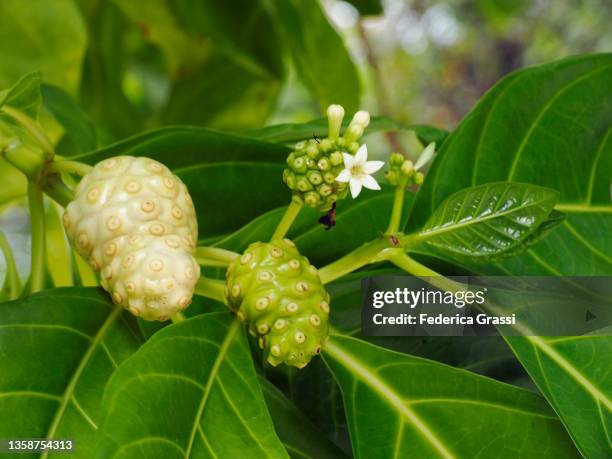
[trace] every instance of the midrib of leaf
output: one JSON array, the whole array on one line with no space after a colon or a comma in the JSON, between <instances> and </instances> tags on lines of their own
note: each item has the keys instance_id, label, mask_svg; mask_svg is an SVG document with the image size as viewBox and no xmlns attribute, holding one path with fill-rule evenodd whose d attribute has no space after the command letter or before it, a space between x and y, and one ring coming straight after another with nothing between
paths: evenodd
<instances>
[{"instance_id":1,"label":"midrib of leaf","mask_svg":"<svg viewBox=\"0 0 612 459\"><path fill-rule=\"evenodd\" d=\"M55 416L45 437L48 440L53 439L56 432L62 420L68 405L74 394L74 391L85 368L91 359L95 351L104 338L108 330L122 311L121 306L115 306L95 336L86 352L83 356L75 372L71 378L62 396L60 404ZM50 450L45 450L41 456L41 459L47 459Z\"/></svg>"},{"instance_id":2,"label":"midrib of leaf","mask_svg":"<svg viewBox=\"0 0 612 459\"><path fill-rule=\"evenodd\" d=\"M563 212L572 213L608 213L612 214L612 205L591 205L580 203L560 203L555 205L555 209Z\"/></svg>"},{"instance_id":3,"label":"midrib of leaf","mask_svg":"<svg viewBox=\"0 0 612 459\"><path fill-rule=\"evenodd\" d=\"M405 404L404 400L395 393L374 371L362 364L349 354L344 351L331 340L325 345L325 352L332 355L339 360L355 374L360 376L363 382L367 385L392 407L404 417L427 441L440 456L449 459L454 459L455 455L451 453L428 425L413 411Z\"/></svg>"},{"instance_id":4,"label":"midrib of leaf","mask_svg":"<svg viewBox=\"0 0 612 459\"><path fill-rule=\"evenodd\" d=\"M225 337L219 349L218 354L212 367L197 411L187 447L185 451L185 458L189 458L194 444L196 434L202 418L206 404L220 368L231 345L240 327L239 321L233 321L229 328Z\"/></svg>"},{"instance_id":5,"label":"midrib of leaf","mask_svg":"<svg viewBox=\"0 0 612 459\"><path fill-rule=\"evenodd\" d=\"M433 236L456 230L460 228L484 222L498 218L502 218L512 213L532 207L541 205L541 201L512 208L507 211L505 211L498 213L492 213L488 216L479 218L477 217L461 223L454 223L447 226L441 226L433 230L426 230L419 233L415 236L419 240L426 240Z\"/></svg>"},{"instance_id":6,"label":"midrib of leaf","mask_svg":"<svg viewBox=\"0 0 612 459\"><path fill-rule=\"evenodd\" d=\"M608 410L612 411L612 401L597 387L566 359L561 354L543 338L538 336L524 336L536 349L541 351L551 359L569 375L598 403L603 403ZM543 375L547 381L549 379L543 374Z\"/></svg>"},{"instance_id":7,"label":"midrib of leaf","mask_svg":"<svg viewBox=\"0 0 612 459\"><path fill-rule=\"evenodd\" d=\"M559 90L542 108L540 112L532 122L521 143L518 148L508 175L507 181L511 181L514 175L517 165L522 155L523 151L541 119L561 96L567 91L584 80L608 68L612 67L610 64L591 70L580 77L573 80L561 88Z\"/></svg>"}]
</instances>

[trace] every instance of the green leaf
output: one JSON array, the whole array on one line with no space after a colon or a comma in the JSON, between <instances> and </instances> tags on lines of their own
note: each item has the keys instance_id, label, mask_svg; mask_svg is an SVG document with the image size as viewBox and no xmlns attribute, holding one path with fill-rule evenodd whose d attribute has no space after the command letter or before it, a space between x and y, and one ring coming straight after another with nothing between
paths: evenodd
<instances>
[{"instance_id":1,"label":"green leaf","mask_svg":"<svg viewBox=\"0 0 612 459\"><path fill-rule=\"evenodd\" d=\"M501 253L499 257L492 257L491 260L497 261L504 258L518 255L543 239L548 236L551 231L564 222L565 218L565 214L554 209L543 222L529 235L513 248L508 251Z\"/></svg>"},{"instance_id":2,"label":"green leaf","mask_svg":"<svg viewBox=\"0 0 612 459\"><path fill-rule=\"evenodd\" d=\"M346 457L338 447L325 438L325 434L309 421L283 393L265 378L260 376L259 380L266 403L271 414L277 432L289 454L293 458L306 458L321 459L342 458Z\"/></svg>"},{"instance_id":3,"label":"green leaf","mask_svg":"<svg viewBox=\"0 0 612 459\"><path fill-rule=\"evenodd\" d=\"M58 0L51 2L43 0L33 0L25 2L18 0L3 0L0 4L0 17L2 17L2 27L0 31L0 87L7 86L27 72L38 70L42 72L45 82L54 84L72 93L76 92L80 78L82 61L87 39L84 24L77 8L72 0Z\"/></svg>"},{"instance_id":4,"label":"green leaf","mask_svg":"<svg viewBox=\"0 0 612 459\"><path fill-rule=\"evenodd\" d=\"M347 2L356 7L361 15L378 15L383 13L383 8L380 0L350 0Z\"/></svg>"},{"instance_id":5,"label":"green leaf","mask_svg":"<svg viewBox=\"0 0 612 459\"><path fill-rule=\"evenodd\" d=\"M427 222L424 227L415 237L416 242L425 242L445 251L483 261L493 257L500 257L507 253L511 255L517 253L519 247L526 248L525 241L530 238L540 225L547 221L558 198L558 191L527 184L501 182L473 187L456 192L443 201Z\"/></svg>"},{"instance_id":6,"label":"green leaf","mask_svg":"<svg viewBox=\"0 0 612 459\"><path fill-rule=\"evenodd\" d=\"M417 197L410 220L410 228L420 228L431 213L447 196L464 187L500 180L519 180L559 190L560 196L556 209L566 214L566 219L552 232L521 255L507 259L501 263L476 265L459 261L479 273L517 275L612 275L612 247L609 236L612 232L612 205L610 201L610 178L612 174L612 139L610 123L612 112L609 95L612 90L612 53L577 57L516 72L501 81L482 99L445 143L436 158ZM609 353L612 342L610 337L582 337L572 338L508 337L508 341L540 390L559 414L582 453L587 457L599 458L608 457L610 448L610 417L612 388L598 365L592 365L602 355Z\"/></svg>"},{"instance_id":7,"label":"green leaf","mask_svg":"<svg viewBox=\"0 0 612 459\"><path fill-rule=\"evenodd\" d=\"M498 264L475 267L478 272L492 274L535 275L599 275L612 274L612 246L609 242L609 235L612 231L612 204L610 198L610 178L612 174L612 106L609 102L609 95L612 90L612 53L577 57L516 72L505 78L486 94L439 150L415 202L408 230L419 229L444 199L463 188L490 182L517 181L539 185L559 191L560 197L556 208L568 217L548 236L521 255Z\"/></svg>"},{"instance_id":8,"label":"green leaf","mask_svg":"<svg viewBox=\"0 0 612 459\"><path fill-rule=\"evenodd\" d=\"M135 354L116 371L107 386L103 401L105 412L98 439L97 450L99 457L178 457L287 457L285 450L276 435L262 396L242 326L227 312L202 315L165 328L157 333Z\"/></svg>"},{"instance_id":9,"label":"green leaf","mask_svg":"<svg viewBox=\"0 0 612 459\"><path fill-rule=\"evenodd\" d=\"M609 432L612 425L612 384L608 374L601 369L607 365L601 359L612 354L612 339L608 336L572 336L566 337L505 337L507 341L542 394L547 398L567 427L576 444L586 458L608 458L612 442Z\"/></svg>"},{"instance_id":10,"label":"green leaf","mask_svg":"<svg viewBox=\"0 0 612 459\"><path fill-rule=\"evenodd\" d=\"M559 458L580 457L560 422L544 400L531 392L504 384L475 374L430 361L389 351L349 337L334 335L326 346L323 356L341 387L352 439L353 449L356 457L479 457L514 458L519 456Z\"/></svg>"},{"instance_id":11,"label":"green leaf","mask_svg":"<svg viewBox=\"0 0 612 459\"><path fill-rule=\"evenodd\" d=\"M175 16L174 5L164 0L150 0L143 4L124 0L114 0L114 2L126 16L138 26L146 39L160 48L164 55L170 75L174 79L189 73L206 58L209 52L209 46L201 36L193 36L183 29L180 19Z\"/></svg>"},{"instance_id":12,"label":"green leaf","mask_svg":"<svg viewBox=\"0 0 612 459\"><path fill-rule=\"evenodd\" d=\"M291 52L297 73L304 83L308 87L323 110L331 103L342 104L348 113L352 113L359 108L360 88L357 70L340 36L329 23L317 1L305 0L291 0L293 1L269 2L278 16L278 22L282 29L285 40Z\"/></svg>"},{"instance_id":13,"label":"green leaf","mask_svg":"<svg viewBox=\"0 0 612 459\"><path fill-rule=\"evenodd\" d=\"M233 130L261 125L274 107L285 71L281 56L278 37L269 15L261 1L243 2L240 6L207 0L195 4L191 2L154 0L143 6L130 1L114 0L125 14L138 26L146 39L160 48L164 56L172 82L169 99L161 114L162 124L198 124ZM194 105L193 100L203 101Z\"/></svg>"},{"instance_id":14,"label":"green leaf","mask_svg":"<svg viewBox=\"0 0 612 459\"><path fill-rule=\"evenodd\" d=\"M282 173L288 149L279 145L194 127L174 127L161 129L130 138L111 146L74 158L89 164L95 164L105 158L120 155L147 156L161 161L174 171L187 185L197 208L200 238L215 236L231 232L262 213L290 201L290 190L282 183Z\"/></svg>"},{"instance_id":15,"label":"green leaf","mask_svg":"<svg viewBox=\"0 0 612 459\"><path fill-rule=\"evenodd\" d=\"M169 101L162 114L162 123L167 124L176 124L180 123L206 125L220 129L237 130L262 125L274 108L281 86L281 81L259 64L250 60L245 61L235 56L225 56L217 54L199 67L197 71L174 84ZM194 104L194 100L201 100L206 102Z\"/></svg>"},{"instance_id":16,"label":"green leaf","mask_svg":"<svg viewBox=\"0 0 612 459\"><path fill-rule=\"evenodd\" d=\"M291 123L274 125L247 132L249 136L270 142L287 143L295 142L310 138L314 136L321 138L327 137L328 132L328 123L326 118L320 118L304 123ZM368 127L365 132L367 134L377 132L402 131L413 131L417 136L420 141L424 146L434 141L439 149L449 132L427 125L404 125L390 118L382 116L372 116ZM348 115L344 120L343 127L346 128L351 120Z\"/></svg>"},{"instance_id":17,"label":"green leaf","mask_svg":"<svg viewBox=\"0 0 612 459\"><path fill-rule=\"evenodd\" d=\"M133 317L110 303L107 294L96 288L61 288L32 295L12 302L0 304L0 434L1 438L71 438L78 444L74 457L89 458L94 456L93 441L100 418L100 395L115 368L136 350L142 341Z\"/></svg>"},{"instance_id":18,"label":"green leaf","mask_svg":"<svg viewBox=\"0 0 612 459\"><path fill-rule=\"evenodd\" d=\"M380 236L381 229L387 225L389 213L393 203L393 190L383 185L383 190L374 192L365 190L356 201L349 198L337 203L335 226L329 230L319 223L320 212L307 208L302 209L288 235L297 245L301 253L305 254L314 265L320 267L337 259L355 248ZM213 245L241 252L252 242L270 239L285 210L285 208L271 211L255 219L234 233L218 241ZM412 202L411 196L407 195L404 204L405 216ZM357 226L360 231L354 231Z\"/></svg>"},{"instance_id":19,"label":"green leaf","mask_svg":"<svg viewBox=\"0 0 612 459\"><path fill-rule=\"evenodd\" d=\"M80 103L95 123L103 144L134 134L142 129L142 116L128 100L123 91L123 80L128 63L128 48L125 44L126 36L130 30L130 23L121 13L116 5L109 1L80 0L79 5L86 23L89 39L89 43L83 64L83 74L80 91Z\"/></svg>"},{"instance_id":20,"label":"green leaf","mask_svg":"<svg viewBox=\"0 0 612 459\"><path fill-rule=\"evenodd\" d=\"M65 92L59 88L51 85L42 85L41 90L45 107L49 109L58 122L62 125L66 132L66 135L78 149L72 153L82 153L90 151L96 148L97 144L97 135L94 126L89 118L71 97Z\"/></svg>"},{"instance_id":21,"label":"green leaf","mask_svg":"<svg viewBox=\"0 0 612 459\"><path fill-rule=\"evenodd\" d=\"M0 92L0 108L6 105L16 109L34 119L37 119L41 102L41 76L39 72L33 72L22 77L10 88Z\"/></svg>"}]
</instances>

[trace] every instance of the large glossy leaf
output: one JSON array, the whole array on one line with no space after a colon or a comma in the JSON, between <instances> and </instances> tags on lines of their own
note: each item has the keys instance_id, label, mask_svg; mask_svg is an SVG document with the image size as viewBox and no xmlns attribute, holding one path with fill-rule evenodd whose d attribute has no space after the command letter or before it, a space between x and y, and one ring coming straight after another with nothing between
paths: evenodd
<instances>
[{"instance_id":1,"label":"large glossy leaf","mask_svg":"<svg viewBox=\"0 0 612 459\"><path fill-rule=\"evenodd\" d=\"M59 0L52 2L41 0L33 0L25 2L17 0L5 0L0 3L0 15L3 19L0 31L0 87L6 87L26 73L39 70L43 73L46 82L52 83L72 92L76 90L80 78L81 64L86 45L86 34L83 21L73 1L69 0Z\"/></svg>"},{"instance_id":2,"label":"large glossy leaf","mask_svg":"<svg viewBox=\"0 0 612 459\"><path fill-rule=\"evenodd\" d=\"M610 178L612 174L612 141L610 122L612 111L609 94L612 90L612 54L577 57L517 72L504 79L489 92L448 139L439 153L416 200L410 220L411 229L422 226L430 214L447 196L464 187L498 180L518 180L557 189L561 195L557 208L566 214L566 220L538 243L521 255L497 264L467 265L474 270L485 273L520 275L604 275L612 274L612 205L610 201ZM562 418L583 454L588 457L607 457L610 449L610 412L612 408L610 380L597 362L599 356L608 354L612 341L609 337L572 337L558 339L513 337L508 340L538 387Z\"/></svg>"},{"instance_id":3,"label":"large glossy leaf","mask_svg":"<svg viewBox=\"0 0 612 459\"><path fill-rule=\"evenodd\" d=\"M264 212L289 202L291 194L282 181L282 171L288 150L283 146L194 127L171 127L136 136L102 149L75 158L92 165L107 157L119 155L147 156L161 161L174 171L187 185L198 209L199 234L201 238L229 233Z\"/></svg>"},{"instance_id":4,"label":"large glossy leaf","mask_svg":"<svg viewBox=\"0 0 612 459\"><path fill-rule=\"evenodd\" d=\"M93 457L93 440L100 421L100 395L114 370L139 347L142 338L132 316L123 314L121 309L111 304L106 293L96 288L62 288L35 294L12 302L0 304L0 427L0 437L5 438L70 438L75 440L78 447L74 456L86 459Z\"/></svg>"},{"instance_id":5,"label":"large glossy leaf","mask_svg":"<svg viewBox=\"0 0 612 459\"><path fill-rule=\"evenodd\" d=\"M548 218L558 198L558 191L533 185L507 182L500 182L468 188L455 193L447 198L431 216L423 228L415 237L415 241L432 245L444 251L482 261L495 257L500 257L507 253L514 254L537 230Z\"/></svg>"},{"instance_id":6,"label":"large glossy leaf","mask_svg":"<svg viewBox=\"0 0 612 459\"><path fill-rule=\"evenodd\" d=\"M278 23L282 28L284 38L291 52L296 69L301 79L310 90L323 109L332 103L338 103L342 105L351 113L358 109L360 89L357 70L341 38L329 23L318 2L309 0L290 0L292 1L269 2L270 6L274 8L278 18Z\"/></svg>"},{"instance_id":7,"label":"large glossy leaf","mask_svg":"<svg viewBox=\"0 0 612 459\"><path fill-rule=\"evenodd\" d=\"M577 57L513 73L495 86L469 114L439 151L420 191L409 221L409 230L422 227L431 213L451 194L466 187L503 180L531 183L557 190L561 194L556 208L567 215L566 220L548 236L525 253L496 265L482 265L477 271L497 274L532 275L592 275L612 273L612 245L608 236L612 231L612 206L610 195L610 179L612 175L612 140L610 122L612 111L609 94L612 90L612 54Z\"/></svg>"},{"instance_id":8,"label":"large glossy leaf","mask_svg":"<svg viewBox=\"0 0 612 459\"><path fill-rule=\"evenodd\" d=\"M248 135L252 137L267 141L284 143L295 142L315 136L319 138L327 137L328 133L328 122L326 118L320 118L304 123L291 123L268 126L257 130L250 131ZM382 116L372 116L369 125L365 132L367 134L377 132L402 131L413 131L424 145L435 142L439 148L447 136L449 132L427 125L404 125L390 118ZM348 114L343 123L343 128L347 127L350 121Z\"/></svg>"},{"instance_id":9,"label":"large glossy leaf","mask_svg":"<svg viewBox=\"0 0 612 459\"><path fill-rule=\"evenodd\" d=\"M533 457L580 457L568 435L554 413L542 398L528 391L438 363L389 351L353 338L335 335L325 348L324 358L341 386L349 424L355 457L432 457L455 458L494 457L498 458Z\"/></svg>"},{"instance_id":10,"label":"large glossy leaf","mask_svg":"<svg viewBox=\"0 0 612 459\"><path fill-rule=\"evenodd\" d=\"M215 457L287 457L286 452L275 432L262 395L242 327L229 312L205 314L165 328L157 333L135 354L116 371L106 388L103 402L105 413L101 426L97 446L98 457L141 458L145 457L184 458Z\"/></svg>"}]
</instances>

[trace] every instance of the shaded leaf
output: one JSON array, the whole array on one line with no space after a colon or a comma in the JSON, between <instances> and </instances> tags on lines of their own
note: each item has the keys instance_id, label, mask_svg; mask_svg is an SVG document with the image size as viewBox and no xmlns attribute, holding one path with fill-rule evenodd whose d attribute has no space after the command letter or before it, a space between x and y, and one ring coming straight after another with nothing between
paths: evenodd
<instances>
[{"instance_id":1,"label":"shaded leaf","mask_svg":"<svg viewBox=\"0 0 612 459\"><path fill-rule=\"evenodd\" d=\"M349 0L348 2L355 6L361 15L378 15L383 13L383 8L380 0Z\"/></svg>"},{"instance_id":2,"label":"shaded leaf","mask_svg":"<svg viewBox=\"0 0 612 459\"><path fill-rule=\"evenodd\" d=\"M330 103L337 103L343 105L349 114L359 109L360 87L357 70L340 36L329 23L318 2L309 0L291 0L293 1L270 2L278 17L278 23L282 28L284 38L291 52L297 73L319 103L323 111Z\"/></svg>"},{"instance_id":3,"label":"shaded leaf","mask_svg":"<svg viewBox=\"0 0 612 459\"><path fill-rule=\"evenodd\" d=\"M249 131L248 135L255 138L272 142L287 143L300 141L315 136L322 139L328 135L328 123L326 118L320 118L304 123L290 123L268 126L257 130ZM382 116L371 116L370 123L365 132L366 134L377 132L400 131L414 131L420 141L424 146L434 141L439 149L449 132L427 125L404 125L390 118ZM350 121L350 117L348 115L343 122L343 129L347 127Z\"/></svg>"},{"instance_id":4,"label":"shaded leaf","mask_svg":"<svg viewBox=\"0 0 612 459\"><path fill-rule=\"evenodd\" d=\"M291 457L296 458L310 458L314 459L341 458L346 457L339 448L325 438L324 433L308 420L283 393L265 378L260 376L259 380L265 400L272 417L277 433Z\"/></svg>"},{"instance_id":5,"label":"shaded leaf","mask_svg":"<svg viewBox=\"0 0 612 459\"><path fill-rule=\"evenodd\" d=\"M59 88L51 85L42 85L41 90L45 107L49 109L53 115L66 131L66 134L77 148L73 153L82 153L90 151L96 148L97 144L97 135L94 126L89 118L70 96Z\"/></svg>"}]
</instances>

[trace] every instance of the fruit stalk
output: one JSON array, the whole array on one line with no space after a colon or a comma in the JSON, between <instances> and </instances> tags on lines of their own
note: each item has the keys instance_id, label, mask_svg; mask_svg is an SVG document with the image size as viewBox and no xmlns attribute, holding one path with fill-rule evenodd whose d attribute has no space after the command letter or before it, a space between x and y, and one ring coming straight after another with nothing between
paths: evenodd
<instances>
[{"instance_id":1,"label":"fruit stalk","mask_svg":"<svg viewBox=\"0 0 612 459\"><path fill-rule=\"evenodd\" d=\"M196 248L195 257L198 262L201 266L218 267L227 267L233 260L240 255L229 250L213 247L207 247L201 246Z\"/></svg>"},{"instance_id":2,"label":"fruit stalk","mask_svg":"<svg viewBox=\"0 0 612 459\"><path fill-rule=\"evenodd\" d=\"M319 274L323 284L327 284L370 263L374 261L378 261L377 259L384 250L390 247L389 243L386 239L380 238L367 243L347 254L341 258L320 269Z\"/></svg>"},{"instance_id":3,"label":"fruit stalk","mask_svg":"<svg viewBox=\"0 0 612 459\"><path fill-rule=\"evenodd\" d=\"M303 206L301 203L292 200L278 225L271 239L272 241L274 240L283 239L301 210Z\"/></svg>"}]
</instances>

